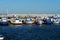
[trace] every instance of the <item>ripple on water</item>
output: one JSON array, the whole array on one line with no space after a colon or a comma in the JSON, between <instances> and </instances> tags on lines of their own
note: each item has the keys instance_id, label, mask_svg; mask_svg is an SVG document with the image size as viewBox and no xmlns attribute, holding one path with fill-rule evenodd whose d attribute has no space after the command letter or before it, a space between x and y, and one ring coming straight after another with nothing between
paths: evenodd
<instances>
[{"instance_id":1,"label":"ripple on water","mask_svg":"<svg viewBox=\"0 0 60 40\"><path fill-rule=\"evenodd\" d=\"M13 26L9 26L3 27L1 25L0 30L0 34L4 36L5 38L5 40L60 40L60 25L41 25L43 26L37 25L25 25L17 26L11 25Z\"/></svg>"}]
</instances>

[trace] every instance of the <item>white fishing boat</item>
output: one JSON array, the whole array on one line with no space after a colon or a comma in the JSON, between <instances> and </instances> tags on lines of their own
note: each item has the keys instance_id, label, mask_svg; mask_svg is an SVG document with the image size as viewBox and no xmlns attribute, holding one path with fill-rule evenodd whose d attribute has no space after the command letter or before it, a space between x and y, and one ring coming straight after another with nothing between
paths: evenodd
<instances>
[{"instance_id":1,"label":"white fishing boat","mask_svg":"<svg viewBox=\"0 0 60 40\"><path fill-rule=\"evenodd\" d=\"M43 24L43 19L39 17L37 18L36 19L38 24Z\"/></svg>"},{"instance_id":2,"label":"white fishing boat","mask_svg":"<svg viewBox=\"0 0 60 40\"><path fill-rule=\"evenodd\" d=\"M12 24L13 24L17 25L22 24L22 20L17 18L16 19L12 21L11 19L10 22Z\"/></svg>"},{"instance_id":3,"label":"white fishing boat","mask_svg":"<svg viewBox=\"0 0 60 40\"><path fill-rule=\"evenodd\" d=\"M58 19L54 19L53 23L55 24L59 24L59 20Z\"/></svg>"},{"instance_id":4,"label":"white fishing boat","mask_svg":"<svg viewBox=\"0 0 60 40\"><path fill-rule=\"evenodd\" d=\"M57 15L56 15L52 18L54 18L53 23L55 24L59 24L59 20L58 20L60 17Z\"/></svg>"},{"instance_id":5,"label":"white fishing boat","mask_svg":"<svg viewBox=\"0 0 60 40\"><path fill-rule=\"evenodd\" d=\"M25 23L28 24L33 24L34 22L31 18L27 17L25 20Z\"/></svg>"}]
</instances>

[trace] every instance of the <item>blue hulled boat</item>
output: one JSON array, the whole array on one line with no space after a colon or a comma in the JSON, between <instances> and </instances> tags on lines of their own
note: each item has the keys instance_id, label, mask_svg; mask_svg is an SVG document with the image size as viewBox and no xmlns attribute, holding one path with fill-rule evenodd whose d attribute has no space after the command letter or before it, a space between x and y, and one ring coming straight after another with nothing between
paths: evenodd
<instances>
[{"instance_id":1,"label":"blue hulled boat","mask_svg":"<svg viewBox=\"0 0 60 40\"><path fill-rule=\"evenodd\" d=\"M7 18L1 18L0 25L5 26L3 25L8 25L9 24L7 20Z\"/></svg>"},{"instance_id":2,"label":"blue hulled boat","mask_svg":"<svg viewBox=\"0 0 60 40\"><path fill-rule=\"evenodd\" d=\"M44 20L45 24L51 24L51 19L49 18L47 18Z\"/></svg>"}]
</instances>

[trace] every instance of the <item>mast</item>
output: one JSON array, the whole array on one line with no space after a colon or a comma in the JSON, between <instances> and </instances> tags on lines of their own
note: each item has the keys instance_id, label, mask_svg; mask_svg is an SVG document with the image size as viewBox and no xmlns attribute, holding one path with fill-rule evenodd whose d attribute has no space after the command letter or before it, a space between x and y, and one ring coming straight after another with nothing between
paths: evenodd
<instances>
[{"instance_id":1,"label":"mast","mask_svg":"<svg viewBox=\"0 0 60 40\"><path fill-rule=\"evenodd\" d=\"M8 16L8 10L7 8L7 12L6 16Z\"/></svg>"}]
</instances>

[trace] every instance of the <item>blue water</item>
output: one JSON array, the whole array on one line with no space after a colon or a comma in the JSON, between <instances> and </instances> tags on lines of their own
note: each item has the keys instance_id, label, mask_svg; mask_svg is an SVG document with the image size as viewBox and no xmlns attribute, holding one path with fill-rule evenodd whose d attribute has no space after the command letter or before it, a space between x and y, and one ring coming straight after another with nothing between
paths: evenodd
<instances>
[{"instance_id":1,"label":"blue water","mask_svg":"<svg viewBox=\"0 0 60 40\"><path fill-rule=\"evenodd\" d=\"M0 35L2 35L6 38L3 40L60 40L60 24L55 25L51 24L53 25L16 25L4 26L0 26Z\"/></svg>"}]
</instances>

